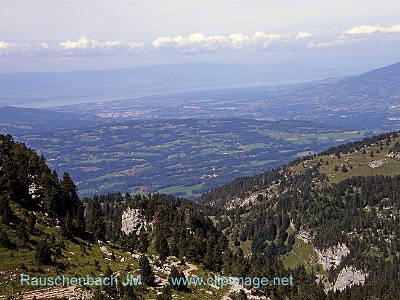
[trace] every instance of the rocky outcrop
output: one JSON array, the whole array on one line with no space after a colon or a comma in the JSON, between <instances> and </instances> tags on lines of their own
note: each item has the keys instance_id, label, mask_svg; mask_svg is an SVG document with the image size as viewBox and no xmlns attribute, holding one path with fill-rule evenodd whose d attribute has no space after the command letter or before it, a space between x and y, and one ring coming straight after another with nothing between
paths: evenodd
<instances>
[{"instance_id":1,"label":"rocky outcrop","mask_svg":"<svg viewBox=\"0 0 400 300\"><path fill-rule=\"evenodd\" d=\"M308 230L303 229L298 232L297 237L303 241L305 243L310 243L312 242L315 235L309 230Z\"/></svg>"},{"instance_id":2,"label":"rocky outcrop","mask_svg":"<svg viewBox=\"0 0 400 300\"><path fill-rule=\"evenodd\" d=\"M122 214L122 223L121 230L127 235L133 232L134 233L138 235L143 228L146 232L147 224L146 220L140 209L135 209L127 208Z\"/></svg>"},{"instance_id":3,"label":"rocky outcrop","mask_svg":"<svg viewBox=\"0 0 400 300\"><path fill-rule=\"evenodd\" d=\"M400 153L398 152L392 152L387 155L389 158L400 158Z\"/></svg>"},{"instance_id":4,"label":"rocky outcrop","mask_svg":"<svg viewBox=\"0 0 400 300\"><path fill-rule=\"evenodd\" d=\"M378 160L370 162L369 165L372 168L376 168L382 166L386 163L388 163L388 160L386 159L380 159L382 160Z\"/></svg>"},{"instance_id":5,"label":"rocky outcrop","mask_svg":"<svg viewBox=\"0 0 400 300\"><path fill-rule=\"evenodd\" d=\"M341 291L353 285L359 285L359 284L363 285L368 275L368 274L361 271L351 266L352 267L347 267L341 270L333 287L334 292L335 291L337 290Z\"/></svg>"},{"instance_id":6,"label":"rocky outcrop","mask_svg":"<svg viewBox=\"0 0 400 300\"><path fill-rule=\"evenodd\" d=\"M69 286L65 287L55 287L40 289L22 293L22 299L26 300L41 299L92 299L93 295L89 292L76 287L77 286Z\"/></svg>"},{"instance_id":7,"label":"rocky outcrop","mask_svg":"<svg viewBox=\"0 0 400 300\"><path fill-rule=\"evenodd\" d=\"M324 270L328 270L332 267L335 269L340 263L343 257L347 256L350 252L349 248L344 244L339 244L337 245L329 248L325 250L320 251L322 250L315 249L315 251L318 256L319 262L322 266Z\"/></svg>"}]
</instances>

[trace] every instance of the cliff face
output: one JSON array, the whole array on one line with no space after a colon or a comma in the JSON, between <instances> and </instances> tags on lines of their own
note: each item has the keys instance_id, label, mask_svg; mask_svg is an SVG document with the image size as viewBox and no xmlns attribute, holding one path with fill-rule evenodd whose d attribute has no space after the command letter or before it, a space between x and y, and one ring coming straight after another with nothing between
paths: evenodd
<instances>
[{"instance_id":1,"label":"cliff face","mask_svg":"<svg viewBox=\"0 0 400 300\"><path fill-rule=\"evenodd\" d=\"M364 271L359 270L352 266L347 266L339 272L334 285L330 284L326 285L326 290L342 291L348 287L359 284L364 285L365 281L369 274L362 272ZM328 271L331 267L336 268L340 265L343 257L347 256L351 252L345 244L339 244L322 251L315 249L316 254L317 253L320 264L322 264L324 270Z\"/></svg>"},{"instance_id":2,"label":"cliff face","mask_svg":"<svg viewBox=\"0 0 400 300\"><path fill-rule=\"evenodd\" d=\"M328 271L331 267L336 268L340 263L343 257L347 256L350 252L349 248L344 244L339 244L337 245L329 248L323 251L321 251L317 249L315 249L315 251L318 256L319 261L322 266L324 270Z\"/></svg>"},{"instance_id":3,"label":"cliff face","mask_svg":"<svg viewBox=\"0 0 400 300\"><path fill-rule=\"evenodd\" d=\"M147 225L148 225L145 218L142 213L139 209L134 209L128 208L123 212L122 217L122 225L121 229L124 233L128 235L133 232L134 233L138 235L142 229L146 231Z\"/></svg>"},{"instance_id":4,"label":"cliff face","mask_svg":"<svg viewBox=\"0 0 400 300\"><path fill-rule=\"evenodd\" d=\"M369 275L353 267L347 267L343 269L342 269L338 275L337 279L334 286L333 285L333 290L337 290L342 291L348 287L353 285L357 285L359 284L363 285L365 283L366 277Z\"/></svg>"}]
</instances>

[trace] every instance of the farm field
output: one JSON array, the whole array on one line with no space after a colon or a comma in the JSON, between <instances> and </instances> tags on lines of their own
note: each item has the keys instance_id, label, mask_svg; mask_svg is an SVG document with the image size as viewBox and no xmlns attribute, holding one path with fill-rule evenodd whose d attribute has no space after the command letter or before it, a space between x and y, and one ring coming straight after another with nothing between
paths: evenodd
<instances>
[{"instance_id":1,"label":"farm field","mask_svg":"<svg viewBox=\"0 0 400 300\"><path fill-rule=\"evenodd\" d=\"M360 139L367 135L367 131L348 131L310 122L298 121L263 121L240 119L187 119L181 120L129 121L63 130L30 133L28 129L18 135L17 140L24 142L45 156L50 167L55 169L61 176L64 171L69 172L77 184L80 196L88 196L99 193L106 193L118 190L122 192L137 193L161 192L192 198L215 187L227 183L237 177L256 174L281 165L290 161L294 158L314 153L333 145L350 140Z\"/></svg>"}]
</instances>

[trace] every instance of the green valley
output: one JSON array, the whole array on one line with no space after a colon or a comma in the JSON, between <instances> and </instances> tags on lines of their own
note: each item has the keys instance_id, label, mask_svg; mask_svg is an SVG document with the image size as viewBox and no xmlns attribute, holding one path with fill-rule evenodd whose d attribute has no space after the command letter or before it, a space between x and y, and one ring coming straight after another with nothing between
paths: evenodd
<instances>
[{"instance_id":1,"label":"green valley","mask_svg":"<svg viewBox=\"0 0 400 300\"><path fill-rule=\"evenodd\" d=\"M18 130L17 139L25 142L46 157L48 164L59 172L68 171L77 183L80 196L84 196L117 191L135 193L161 192L187 197L194 197L232 180L237 177L253 175L268 169L277 167L295 158L314 153L341 142L360 139L371 133L364 130L351 132L339 128L310 122L285 120L277 121L263 121L239 119L214 119L206 120L187 119L183 120L130 121L82 127L78 129L50 130Z\"/></svg>"}]
</instances>

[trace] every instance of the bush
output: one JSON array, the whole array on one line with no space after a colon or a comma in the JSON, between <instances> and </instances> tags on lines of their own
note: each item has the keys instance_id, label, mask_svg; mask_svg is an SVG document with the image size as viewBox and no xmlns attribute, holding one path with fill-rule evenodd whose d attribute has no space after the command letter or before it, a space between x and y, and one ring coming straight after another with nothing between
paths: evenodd
<instances>
[{"instance_id":1,"label":"bush","mask_svg":"<svg viewBox=\"0 0 400 300\"><path fill-rule=\"evenodd\" d=\"M47 239L47 238L40 240L36 247L35 252L35 257L37 260L39 264L43 264L47 265L51 263L52 262L51 255L52 253L51 248Z\"/></svg>"},{"instance_id":2,"label":"bush","mask_svg":"<svg viewBox=\"0 0 400 300\"><path fill-rule=\"evenodd\" d=\"M4 229L0 229L0 247L9 247L11 246L11 242L6 231Z\"/></svg>"}]
</instances>

